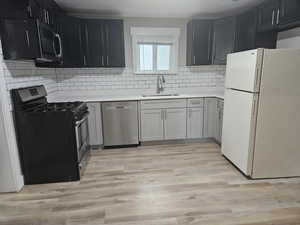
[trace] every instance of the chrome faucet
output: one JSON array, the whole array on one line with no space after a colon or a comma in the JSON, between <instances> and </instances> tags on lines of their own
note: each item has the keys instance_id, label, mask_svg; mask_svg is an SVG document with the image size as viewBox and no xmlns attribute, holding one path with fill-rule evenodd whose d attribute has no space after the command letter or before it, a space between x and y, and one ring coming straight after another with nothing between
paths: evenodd
<instances>
[{"instance_id":1,"label":"chrome faucet","mask_svg":"<svg viewBox=\"0 0 300 225\"><path fill-rule=\"evenodd\" d=\"M165 81L164 75L158 75L157 78L157 94L159 94L164 91L164 87Z\"/></svg>"}]
</instances>

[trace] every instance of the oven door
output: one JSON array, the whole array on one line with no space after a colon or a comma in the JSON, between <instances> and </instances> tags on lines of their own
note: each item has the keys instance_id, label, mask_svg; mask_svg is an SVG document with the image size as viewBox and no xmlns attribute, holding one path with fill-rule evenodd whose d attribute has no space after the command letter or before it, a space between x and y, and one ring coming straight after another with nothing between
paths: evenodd
<instances>
[{"instance_id":1,"label":"oven door","mask_svg":"<svg viewBox=\"0 0 300 225\"><path fill-rule=\"evenodd\" d=\"M75 130L76 134L76 140L78 156L78 162L82 162L81 161L85 154L89 149L89 138L88 121L88 117L89 113L87 113L82 120L76 122Z\"/></svg>"},{"instance_id":2,"label":"oven door","mask_svg":"<svg viewBox=\"0 0 300 225\"><path fill-rule=\"evenodd\" d=\"M40 22L41 21L37 21L38 36L39 40L40 57L36 59L39 62L58 62L62 60L62 41L59 34L55 33L53 29L48 25Z\"/></svg>"}]
</instances>

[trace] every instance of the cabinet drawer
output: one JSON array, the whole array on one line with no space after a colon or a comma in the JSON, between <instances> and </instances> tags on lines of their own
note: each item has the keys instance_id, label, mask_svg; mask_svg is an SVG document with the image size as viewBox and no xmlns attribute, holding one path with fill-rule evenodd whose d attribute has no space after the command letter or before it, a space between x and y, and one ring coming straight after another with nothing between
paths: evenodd
<instances>
[{"instance_id":1,"label":"cabinet drawer","mask_svg":"<svg viewBox=\"0 0 300 225\"><path fill-rule=\"evenodd\" d=\"M185 108L186 106L186 99L176 99L174 100L157 100L141 101L141 109L159 109L176 108Z\"/></svg>"},{"instance_id":2,"label":"cabinet drawer","mask_svg":"<svg viewBox=\"0 0 300 225\"><path fill-rule=\"evenodd\" d=\"M187 107L191 108L192 107L204 107L204 98L191 98L193 99L188 99L187 102Z\"/></svg>"}]
</instances>

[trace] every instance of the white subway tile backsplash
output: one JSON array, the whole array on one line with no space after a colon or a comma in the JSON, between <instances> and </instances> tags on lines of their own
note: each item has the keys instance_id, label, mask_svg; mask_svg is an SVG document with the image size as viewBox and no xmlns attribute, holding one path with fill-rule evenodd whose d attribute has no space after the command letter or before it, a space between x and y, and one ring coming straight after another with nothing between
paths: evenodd
<instances>
[{"instance_id":1,"label":"white subway tile backsplash","mask_svg":"<svg viewBox=\"0 0 300 225\"><path fill-rule=\"evenodd\" d=\"M107 94L115 95L116 93L125 95L129 93L134 93L138 94L147 93L154 93L156 89L157 76L153 75L135 75L131 69L127 68L123 69L117 68L94 68L68 69L59 68L55 69L47 68L36 68L33 62L25 61L4 61L1 54L0 64L2 71L0 75L4 76L7 92L9 97L9 90L16 88L37 85L45 85L49 94L53 94L59 92L70 93L79 92L77 93L95 92L99 93L104 92ZM190 93L204 91L207 89L224 89L225 66L210 66L188 67L181 66L178 70L178 74L169 75L165 75L166 85L166 92L173 92L180 93L188 89Z\"/></svg>"},{"instance_id":2,"label":"white subway tile backsplash","mask_svg":"<svg viewBox=\"0 0 300 225\"><path fill-rule=\"evenodd\" d=\"M57 77L57 82L58 90L65 93L86 90L101 92L101 90L112 90L112 95L114 90L123 90L124 94L126 94L126 90L131 89L136 89L140 91L156 91L156 81L157 77L152 75L136 75L129 69L106 69L87 68L83 69L56 69ZM166 81L165 87L171 92L175 91L179 92L181 88L188 88L193 89L197 92L199 88L203 89L208 88L224 88L224 82L225 66L200 66L191 68L187 67L179 67L179 73L174 75L165 75Z\"/></svg>"}]
</instances>

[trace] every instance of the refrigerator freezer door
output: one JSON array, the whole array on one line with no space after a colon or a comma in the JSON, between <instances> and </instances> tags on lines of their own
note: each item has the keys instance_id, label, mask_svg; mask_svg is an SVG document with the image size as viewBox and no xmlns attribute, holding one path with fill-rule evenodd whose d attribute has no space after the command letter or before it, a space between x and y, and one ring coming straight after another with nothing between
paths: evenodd
<instances>
[{"instance_id":1,"label":"refrigerator freezer door","mask_svg":"<svg viewBox=\"0 0 300 225\"><path fill-rule=\"evenodd\" d=\"M224 115L223 122L222 149L222 154L228 159L243 172L247 176L251 175L252 167L252 161L254 140L256 117L256 105L258 94L251 93L227 89L225 92Z\"/></svg>"},{"instance_id":2,"label":"refrigerator freezer door","mask_svg":"<svg viewBox=\"0 0 300 225\"><path fill-rule=\"evenodd\" d=\"M261 90L259 100L259 108L257 120L257 129L255 145L253 172L253 178L264 178L287 177L300 176L300 140L299 136L300 132L300 56L300 50L266 50L265 53L261 83Z\"/></svg>"},{"instance_id":3,"label":"refrigerator freezer door","mask_svg":"<svg viewBox=\"0 0 300 225\"><path fill-rule=\"evenodd\" d=\"M229 54L227 58L226 77L226 81L225 86L229 89L234 89L246 91L251 92L259 92L259 84L261 71L261 67L264 49L256 49L258 50L253 50L242 52L237 53Z\"/></svg>"}]
</instances>

